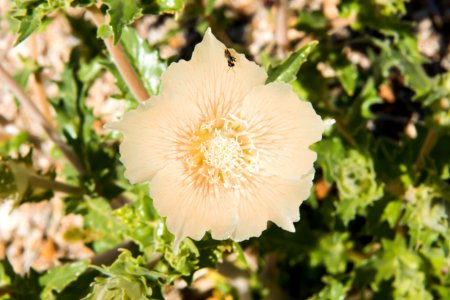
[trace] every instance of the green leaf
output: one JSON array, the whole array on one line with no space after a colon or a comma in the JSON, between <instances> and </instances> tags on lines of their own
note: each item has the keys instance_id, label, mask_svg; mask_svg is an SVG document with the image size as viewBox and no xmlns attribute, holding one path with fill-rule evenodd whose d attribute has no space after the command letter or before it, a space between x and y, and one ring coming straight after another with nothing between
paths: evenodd
<instances>
[{"instance_id":1,"label":"green leaf","mask_svg":"<svg viewBox=\"0 0 450 300\"><path fill-rule=\"evenodd\" d=\"M334 181L335 168L338 164L346 155L346 151L341 141L336 138L332 138L334 139L323 140L313 146L313 149L317 152L318 156L318 160L317 161L323 169L324 175L325 180L329 183L335 182Z\"/></svg>"},{"instance_id":2,"label":"green leaf","mask_svg":"<svg viewBox=\"0 0 450 300\"><path fill-rule=\"evenodd\" d=\"M305 11L301 11L299 17L298 23L296 26L298 30L303 31L318 33L319 33L323 32L326 28L327 24L327 20L323 14L317 11L309 12Z\"/></svg>"},{"instance_id":3,"label":"green leaf","mask_svg":"<svg viewBox=\"0 0 450 300\"><path fill-rule=\"evenodd\" d=\"M113 35L113 32L111 26L107 24L102 24L102 25L98 27L97 33L97 37L103 39L105 39Z\"/></svg>"},{"instance_id":4,"label":"green leaf","mask_svg":"<svg viewBox=\"0 0 450 300\"><path fill-rule=\"evenodd\" d=\"M293 53L284 61L278 66L274 68L270 68L268 71L268 78L265 83L276 82L284 82L288 83L296 79L296 76L300 69L302 64L306 62L309 54L315 49L318 44L318 41L312 41L295 52Z\"/></svg>"},{"instance_id":5,"label":"green leaf","mask_svg":"<svg viewBox=\"0 0 450 300\"><path fill-rule=\"evenodd\" d=\"M129 250L125 249L120 249L121 253L115 262L110 266L96 267L98 266L91 266L106 275L111 276L144 276L148 279L153 280L157 280L162 276L157 272L152 271L145 267L145 259L141 256L134 258Z\"/></svg>"},{"instance_id":6,"label":"green leaf","mask_svg":"<svg viewBox=\"0 0 450 300\"><path fill-rule=\"evenodd\" d=\"M101 63L101 59L98 57L95 58L88 63L86 64L82 64L78 72L78 77L85 83L93 82L102 72L103 71L103 67Z\"/></svg>"},{"instance_id":7,"label":"green leaf","mask_svg":"<svg viewBox=\"0 0 450 300\"><path fill-rule=\"evenodd\" d=\"M383 196L383 184L378 184L373 162L368 155L364 155L355 150L349 150L347 157L338 163L334 169L334 173L339 193L339 201L337 204L337 212L341 217L345 224L352 220L358 214L365 215L367 207Z\"/></svg>"},{"instance_id":8,"label":"green leaf","mask_svg":"<svg viewBox=\"0 0 450 300\"><path fill-rule=\"evenodd\" d=\"M41 15L39 11L34 11L30 14L29 14L21 19L20 26L18 30L18 37L15 43L15 45L17 45L23 41L29 36L38 28L40 27L43 16Z\"/></svg>"},{"instance_id":9,"label":"green leaf","mask_svg":"<svg viewBox=\"0 0 450 300\"><path fill-rule=\"evenodd\" d=\"M142 39L138 34L136 30L132 28L126 28L123 30L121 43L131 63L141 79L144 85L151 95L157 95L159 91L160 78L166 67L166 63L160 60L158 50L152 50L146 40Z\"/></svg>"},{"instance_id":10,"label":"green leaf","mask_svg":"<svg viewBox=\"0 0 450 300\"><path fill-rule=\"evenodd\" d=\"M155 271L151 271L145 267L145 262L142 256L134 258L128 250L122 249L122 252L114 263L108 267L105 266L101 267L91 266L108 277L96 277L95 282L92 286L92 290L90 294L83 299L148 299L148 297L152 295L152 286L156 287L158 281L163 275Z\"/></svg>"},{"instance_id":11,"label":"green leaf","mask_svg":"<svg viewBox=\"0 0 450 300\"><path fill-rule=\"evenodd\" d=\"M12 6L11 11L10 11L13 18L19 22L18 31L18 37L15 43L15 46L24 40L35 31L40 29L44 22L43 21L49 14L61 8L65 5L64 1L31 0L32 1L14 1L15 6Z\"/></svg>"},{"instance_id":12,"label":"green leaf","mask_svg":"<svg viewBox=\"0 0 450 300\"><path fill-rule=\"evenodd\" d=\"M79 116L77 108L79 100L79 87L75 78L73 69L70 65L66 65L61 75L61 81L58 82L59 91L60 93L58 98L54 99L49 99L54 108L57 113L56 118L60 129L67 138L74 141L78 136L80 123Z\"/></svg>"},{"instance_id":13,"label":"green leaf","mask_svg":"<svg viewBox=\"0 0 450 300\"><path fill-rule=\"evenodd\" d=\"M57 299L53 292L59 293L69 284L75 280L87 269L88 265L88 261L78 261L80 262L71 263L56 267L48 271L48 273L39 278L39 282L44 288L41 294L42 299L49 299L47 300Z\"/></svg>"},{"instance_id":14,"label":"green leaf","mask_svg":"<svg viewBox=\"0 0 450 300\"><path fill-rule=\"evenodd\" d=\"M158 0L156 1L159 7L161 13L172 13L178 11L182 9L184 5L184 1L182 0Z\"/></svg>"},{"instance_id":15,"label":"green leaf","mask_svg":"<svg viewBox=\"0 0 450 300\"><path fill-rule=\"evenodd\" d=\"M26 131L20 131L19 133L5 141L0 142L0 155L5 155L7 157L8 153L19 152L20 147L28 142L28 135Z\"/></svg>"},{"instance_id":16,"label":"green leaf","mask_svg":"<svg viewBox=\"0 0 450 300\"><path fill-rule=\"evenodd\" d=\"M336 204L336 212L341 217L345 224L348 224L357 214L366 215L366 208L382 197L383 193L383 184L378 183L372 159L368 154L363 154L353 149L346 150L341 141L336 138L332 140L326 140L319 143L313 148L317 150L318 156L318 162L323 168L325 180L329 182L335 181L338 188L339 200Z\"/></svg>"},{"instance_id":17,"label":"green leaf","mask_svg":"<svg viewBox=\"0 0 450 300\"><path fill-rule=\"evenodd\" d=\"M347 293L350 289L350 285L351 281L347 280L345 284L344 284L339 280L336 279L332 277L326 277L322 280L326 283L326 287L323 289L317 294L310 298L308 299L311 300L344 300L346 297Z\"/></svg>"},{"instance_id":18,"label":"green leaf","mask_svg":"<svg viewBox=\"0 0 450 300\"><path fill-rule=\"evenodd\" d=\"M361 101L361 105L360 110L361 116L367 119L369 119L373 118L373 114L370 108L373 104L382 103L383 101L378 95L373 78L370 78L366 83L358 97Z\"/></svg>"},{"instance_id":19,"label":"green leaf","mask_svg":"<svg viewBox=\"0 0 450 300\"><path fill-rule=\"evenodd\" d=\"M410 240L411 245L415 247L419 246L427 249L433 245L441 237L447 240L446 243L450 243L450 232L446 207L443 203L432 201L436 198L444 198L435 187L424 184L417 187L409 187L406 193L406 200L409 202L405 206L405 213L401 224L408 226L411 239Z\"/></svg>"},{"instance_id":20,"label":"green leaf","mask_svg":"<svg viewBox=\"0 0 450 300\"><path fill-rule=\"evenodd\" d=\"M0 199L5 199L9 197L13 197L17 192L18 194L18 189L15 178L16 177L14 173L11 169L9 165L5 163L0 161Z\"/></svg>"},{"instance_id":21,"label":"green leaf","mask_svg":"<svg viewBox=\"0 0 450 300\"><path fill-rule=\"evenodd\" d=\"M363 88L361 92L358 96L361 102L360 112L362 117L366 119L371 119L374 117L372 112L370 108L373 104L382 103L383 103L383 101L378 95L377 90L375 86L375 81L371 77L366 83Z\"/></svg>"},{"instance_id":22,"label":"green leaf","mask_svg":"<svg viewBox=\"0 0 450 300\"><path fill-rule=\"evenodd\" d=\"M357 69L355 65L350 63L348 63L343 66L336 67L335 71L338 78L348 95L352 96L354 92L356 86L358 74Z\"/></svg>"},{"instance_id":23,"label":"green leaf","mask_svg":"<svg viewBox=\"0 0 450 300\"><path fill-rule=\"evenodd\" d=\"M417 48L416 41L407 39L404 44L399 42L397 46L385 41L374 40L375 44L383 50L375 63L376 65L381 68L383 77L388 77L391 67L398 67L402 72L405 77L406 85L413 89L416 93L416 97L420 97L430 91L432 84L430 78L426 73L422 65L425 60L413 49Z\"/></svg>"},{"instance_id":24,"label":"green leaf","mask_svg":"<svg viewBox=\"0 0 450 300\"><path fill-rule=\"evenodd\" d=\"M131 207L130 205L126 205L116 210L115 209L114 214L118 219L120 223L124 225L125 228L124 233L126 237L132 240L137 243L140 247L142 251L148 247L152 246L154 244L154 240L153 233L158 223L153 220L148 219L142 215L142 211L138 208ZM148 196L137 201L140 203L145 201L151 202L151 200Z\"/></svg>"},{"instance_id":25,"label":"green leaf","mask_svg":"<svg viewBox=\"0 0 450 300\"><path fill-rule=\"evenodd\" d=\"M390 201L384 210L382 219L386 220L389 223L390 227L394 229L396 225L397 220L398 220L403 207L402 206L401 202L397 201Z\"/></svg>"},{"instance_id":26,"label":"green leaf","mask_svg":"<svg viewBox=\"0 0 450 300\"><path fill-rule=\"evenodd\" d=\"M90 231L91 230L96 239L94 243L94 248L97 253L106 251L112 248L122 242L123 225L121 225L113 214L110 206L108 202L101 198L92 199L86 198L86 204L88 209L88 213L85 217L85 223Z\"/></svg>"},{"instance_id":27,"label":"green leaf","mask_svg":"<svg viewBox=\"0 0 450 300\"><path fill-rule=\"evenodd\" d=\"M352 96L356 87L358 76L358 71L356 65L352 64L343 54L340 54L330 60L331 65L335 71L337 77L348 95Z\"/></svg>"},{"instance_id":28,"label":"green leaf","mask_svg":"<svg viewBox=\"0 0 450 300\"><path fill-rule=\"evenodd\" d=\"M349 237L349 233L334 232L321 237L319 244L314 250L310 252L310 264L313 266L321 265L324 264L328 272L332 274L336 274L344 272L347 264L348 257L348 253L347 249L350 248L352 243L348 241Z\"/></svg>"},{"instance_id":29,"label":"green leaf","mask_svg":"<svg viewBox=\"0 0 450 300\"><path fill-rule=\"evenodd\" d=\"M44 174L39 174L34 170L32 168L31 163L25 161L29 156L31 159L31 151L24 158L0 160L0 181L2 185L0 187L0 197L10 198L15 200L15 205L27 202L37 202L46 200L53 195L52 190L45 184L41 184L44 182L51 182L54 177L54 173L50 171L45 177Z\"/></svg>"},{"instance_id":30,"label":"green leaf","mask_svg":"<svg viewBox=\"0 0 450 300\"><path fill-rule=\"evenodd\" d=\"M207 2L205 8L205 15L208 16L210 15L214 8L214 7L216 0L207 0Z\"/></svg>"},{"instance_id":31,"label":"green leaf","mask_svg":"<svg viewBox=\"0 0 450 300\"><path fill-rule=\"evenodd\" d=\"M125 26L131 23L135 20L142 15L142 10L140 7L140 0L125 0L127 1L119 0L104 0L103 3L109 7L107 11L110 17L110 24L112 28L114 35L114 42L115 44L120 40L122 32Z\"/></svg>"},{"instance_id":32,"label":"green leaf","mask_svg":"<svg viewBox=\"0 0 450 300\"><path fill-rule=\"evenodd\" d=\"M406 247L405 240L398 234L393 241L385 239L382 240L382 253L374 262L374 266L376 266L377 273L374 281L373 286L383 280L394 278L393 284L394 288L394 292L393 293L394 299L417 299L432 300L432 295L426 288L425 274L420 269L420 258L416 252Z\"/></svg>"},{"instance_id":33,"label":"green leaf","mask_svg":"<svg viewBox=\"0 0 450 300\"><path fill-rule=\"evenodd\" d=\"M180 0L154 0L150 1L143 1L142 5L143 13L146 14L152 14L157 15L167 13L172 14L170 13L175 13L179 11L184 7L184 2L186 1Z\"/></svg>"}]
</instances>

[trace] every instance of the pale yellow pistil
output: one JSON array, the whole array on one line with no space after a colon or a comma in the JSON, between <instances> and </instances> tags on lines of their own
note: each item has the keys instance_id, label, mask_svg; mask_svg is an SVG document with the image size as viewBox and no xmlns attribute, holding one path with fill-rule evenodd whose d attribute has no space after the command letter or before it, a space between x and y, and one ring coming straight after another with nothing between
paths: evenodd
<instances>
[{"instance_id":1,"label":"pale yellow pistil","mask_svg":"<svg viewBox=\"0 0 450 300\"><path fill-rule=\"evenodd\" d=\"M202 124L191 140L192 144L189 148L189 153L185 160L191 175L197 177L198 180L205 180L209 184L218 184L222 185L226 188L236 188L246 181L249 174L259 171L259 156L248 134L245 122L234 116L230 116L219 120L215 120ZM199 174L201 178L198 178Z\"/></svg>"}]
</instances>

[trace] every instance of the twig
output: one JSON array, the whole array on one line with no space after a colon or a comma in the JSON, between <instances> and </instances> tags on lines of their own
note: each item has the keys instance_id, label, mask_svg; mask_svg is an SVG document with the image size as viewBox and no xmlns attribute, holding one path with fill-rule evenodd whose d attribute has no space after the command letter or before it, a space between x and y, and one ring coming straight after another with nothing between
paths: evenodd
<instances>
[{"instance_id":1,"label":"twig","mask_svg":"<svg viewBox=\"0 0 450 300\"><path fill-rule=\"evenodd\" d=\"M420 171L423 166L425 156L427 156L434 146L438 138L438 134L434 129L430 129L428 132L418 156L415 163L415 169L416 171Z\"/></svg>"},{"instance_id":2,"label":"twig","mask_svg":"<svg viewBox=\"0 0 450 300\"><path fill-rule=\"evenodd\" d=\"M40 105L41 110L43 114L46 118L49 123L55 128L55 125L52 117L50 112L50 108L42 82L42 78L40 70L36 70L32 76L34 80L34 87L37 93L37 97ZM31 56L37 65L37 59L38 55L37 50L37 36L36 38L37 33L33 33L30 37L29 41L30 45Z\"/></svg>"},{"instance_id":3,"label":"twig","mask_svg":"<svg viewBox=\"0 0 450 300\"><path fill-rule=\"evenodd\" d=\"M287 21L288 7L288 0L278 0L276 21L275 34L275 38L277 46L277 50L280 57L284 58L287 52L288 48L288 37L287 33L288 27Z\"/></svg>"},{"instance_id":4,"label":"twig","mask_svg":"<svg viewBox=\"0 0 450 300\"><path fill-rule=\"evenodd\" d=\"M146 90L138 76L137 76L126 55L121 45L119 44L114 45L113 37L109 37L103 40L107 49L111 56L113 61L117 67L122 77L127 84L134 97L140 101L144 101L150 98L148 91ZM101 11L94 5L87 9L90 13L95 24L98 27L105 24L105 19Z\"/></svg>"},{"instance_id":5,"label":"twig","mask_svg":"<svg viewBox=\"0 0 450 300\"><path fill-rule=\"evenodd\" d=\"M66 157L73 165L81 175L85 175L85 170L83 166L73 151L69 147L60 137L56 130L55 130L35 104L14 79L3 67L0 63L0 81L8 87L19 100L22 105L26 108L31 118L39 125L43 128L50 138Z\"/></svg>"}]
</instances>

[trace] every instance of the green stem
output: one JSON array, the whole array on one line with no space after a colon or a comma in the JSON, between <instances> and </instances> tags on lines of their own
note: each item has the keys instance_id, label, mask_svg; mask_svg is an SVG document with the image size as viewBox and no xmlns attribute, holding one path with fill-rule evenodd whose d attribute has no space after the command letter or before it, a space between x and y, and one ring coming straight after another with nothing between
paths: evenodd
<instances>
[{"instance_id":1,"label":"green stem","mask_svg":"<svg viewBox=\"0 0 450 300\"><path fill-rule=\"evenodd\" d=\"M113 61L130 90L136 99L140 101L148 100L150 96L148 92L135 72L126 55L124 50L120 44L115 44L112 37L104 38L104 42L108 51L110 54ZM97 27L99 27L105 24L105 19L101 11L94 5L87 8L88 12L90 12L92 19Z\"/></svg>"}]
</instances>

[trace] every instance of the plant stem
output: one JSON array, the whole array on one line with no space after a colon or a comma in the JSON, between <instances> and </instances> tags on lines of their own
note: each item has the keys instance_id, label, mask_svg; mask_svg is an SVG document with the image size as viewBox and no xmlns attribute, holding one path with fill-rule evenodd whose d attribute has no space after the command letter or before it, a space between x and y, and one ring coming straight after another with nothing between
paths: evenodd
<instances>
[{"instance_id":1,"label":"plant stem","mask_svg":"<svg viewBox=\"0 0 450 300\"><path fill-rule=\"evenodd\" d=\"M41 176L34 175L30 175L28 179L29 179L29 181L30 185L41 188L46 189L52 190L58 192L62 192L67 194L76 195L83 195L83 191L81 188L74 186L69 185L58 181L51 180Z\"/></svg>"},{"instance_id":2,"label":"plant stem","mask_svg":"<svg viewBox=\"0 0 450 300\"><path fill-rule=\"evenodd\" d=\"M415 169L416 171L420 171L423 166L425 156L427 156L434 146L438 138L438 134L434 129L430 129L428 132L418 156L415 163Z\"/></svg>"},{"instance_id":3,"label":"plant stem","mask_svg":"<svg viewBox=\"0 0 450 300\"><path fill-rule=\"evenodd\" d=\"M140 101L144 101L150 98L148 91L146 90L138 76L137 76L124 51L124 50L120 44L114 45L113 37L109 37L103 40L107 49L111 56L113 61L117 67L122 77L127 84L134 97ZM98 27L105 24L105 19L101 11L94 5L87 9L90 13L95 24Z\"/></svg>"},{"instance_id":4,"label":"plant stem","mask_svg":"<svg viewBox=\"0 0 450 300\"><path fill-rule=\"evenodd\" d=\"M9 73L5 70L0 63L0 81L4 83L13 93L19 100L22 105L26 109L30 116L36 123L40 125L50 138L66 157L73 165L81 175L85 175L85 171L84 167L78 159L78 158L72 150L61 138L57 132L53 127L35 104Z\"/></svg>"}]
</instances>

